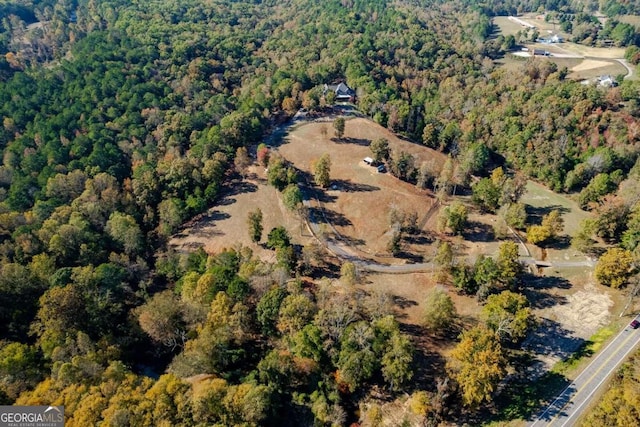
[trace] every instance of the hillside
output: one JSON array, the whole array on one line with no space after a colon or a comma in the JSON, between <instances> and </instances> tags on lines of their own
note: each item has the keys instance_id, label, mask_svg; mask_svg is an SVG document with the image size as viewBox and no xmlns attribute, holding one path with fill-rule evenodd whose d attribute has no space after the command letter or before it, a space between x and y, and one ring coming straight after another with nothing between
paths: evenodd
<instances>
[{"instance_id":1,"label":"hillside","mask_svg":"<svg viewBox=\"0 0 640 427\"><path fill-rule=\"evenodd\" d=\"M595 257L616 246L636 262L639 244L639 82L626 80L611 89L566 80L568 71L537 57L511 72L494 63L510 49L494 36L491 16L498 7L466 1L300 0L273 1L169 0L146 2L107 0L63 2L0 0L0 150L0 404L64 405L67 425L329 425L390 423L396 410L409 425L486 421L500 400L498 385L514 367L523 337L535 326L522 291L532 279L519 267L517 246L492 222L508 223L523 236L556 208L520 202L528 178L573 198L592 220L570 227L576 250ZM477 304L433 328L421 323L414 309L410 323L404 317L410 303L371 289L353 263L325 253L322 236L303 235L305 221L313 220L302 203L312 193L337 215L328 220L362 252L439 264L418 280L460 294L457 304ZM347 120L343 136L333 114L334 94L323 92L324 85L343 82L353 89L358 118ZM487 382L463 383L464 372L477 361L464 359L464 345L490 348ZM484 303L502 313L505 303L520 316L507 336L480 313ZM556 260L565 255L569 237L556 235L535 241ZM280 135L297 112L327 120ZM374 175L361 162L383 144L380 156L389 174ZM440 209L420 226L429 229L421 236L415 224L438 199ZM319 178L324 152L335 160L324 165L336 188ZM618 277L600 282L615 287L625 284L633 269ZM467 255L490 244L494 258ZM469 211L474 221L455 222L454 215Z\"/></svg>"}]
</instances>

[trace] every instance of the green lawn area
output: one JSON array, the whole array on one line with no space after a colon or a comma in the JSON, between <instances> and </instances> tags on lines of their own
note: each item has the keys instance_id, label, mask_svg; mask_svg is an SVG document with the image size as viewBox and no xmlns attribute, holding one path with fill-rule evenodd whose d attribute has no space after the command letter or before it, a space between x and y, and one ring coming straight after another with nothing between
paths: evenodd
<instances>
[{"instance_id":1,"label":"green lawn area","mask_svg":"<svg viewBox=\"0 0 640 427\"><path fill-rule=\"evenodd\" d=\"M573 237L579 229L580 224L583 220L593 217L590 213L580 209L577 203L565 195L556 193L542 185L528 180L526 193L522 196L521 201L543 214L554 209L560 209L565 223L564 232L569 236Z\"/></svg>"}]
</instances>

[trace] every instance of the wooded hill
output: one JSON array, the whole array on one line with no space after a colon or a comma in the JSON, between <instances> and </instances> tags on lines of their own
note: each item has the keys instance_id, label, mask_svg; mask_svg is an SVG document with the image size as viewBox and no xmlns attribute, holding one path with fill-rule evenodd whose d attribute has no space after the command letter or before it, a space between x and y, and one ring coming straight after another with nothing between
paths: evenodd
<instances>
[{"instance_id":1,"label":"wooded hill","mask_svg":"<svg viewBox=\"0 0 640 427\"><path fill-rule=\"evenodd\" d=\"M370 302L354 295L322 294L320 285L289 279L298 267L286 254L290 245L282 243L280 262L272 265L256 259L244 248L208 256L199 251L184 260L166 249L166 239L188 219L216 204L238 148L255 146L277 124L301 107L312 110L323 107L321 85L345 80L357 93L358 109L391 130L452 155L463 172L481 174L490 162L499 162L563 191L591 190L585 204L600 205L630 173L638 155L638 84L627 81L609 91L564 80L567 72L537 58L511 74L495 68L492 60L503 54L501 43L490 37L490 14L461 2L387 2L382 0L196 1L192 0L31 2L18 0L0 3L0 101L2 162L0 176L0 399L5 404L64 404L70 427L104 423L139 425L263 425L343 423L374 385L393 394L427 389L437 401L422 412L437 420L457 414L459 397L413 381L412 346L382 299ZM638 228L636 192L624 199L627 213L613 239Z\"/></svg>"}]
</instances>

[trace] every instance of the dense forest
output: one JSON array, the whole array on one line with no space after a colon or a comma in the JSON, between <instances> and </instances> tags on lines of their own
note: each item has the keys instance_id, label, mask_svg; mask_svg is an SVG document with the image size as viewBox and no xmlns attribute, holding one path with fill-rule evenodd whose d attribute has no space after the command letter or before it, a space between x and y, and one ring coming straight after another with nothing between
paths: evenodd
<instances>
[{"instance_id":1,"label":"dense forest","mask_svg":"<svg viewBox=\"0 0 640 427\"><path fill-rule=\"evenodd\" d=\"M417 375L413 341L396 320L386 295L366 295L349 286L337 293L328 280L305 277L284 228L269 234L269 242L279 255L273 264L259 259L245 246L210 255L201 250L184 257L167 249L167 240L184 222L218 203L223 184L233 175L234 158L242 147L253 151L272 129L302 107L312 110L324 107L321 85L345 80L356 91L358 110L394 132L448 154L456 165L458 185L470 187L470 174L487 177L487 166L498 164L575 196L599 216L595 224L585 224L582 243L586 251L601 239L637 254L640 241L639 84L628 80L609 90L566 80L567 71L549 62L527 61L514 73L496 67L493 60L505 54L504 46L492 36L491 15L544 8L572 13L570 2L513 2L341 0L229 1L162 0L154 2L111 0L44 1L0 0L0 146L3 155L0 170L0 404L65 404L68 425L312 425L340 425L357 420L356 409L372 391L381 390L393 399L409 393L413 418L426 422L452 421L490 399L496 382L506 375L507 355L521 337L505 342L483 329L465 332L451 366L451 382L443 371ZM473 345L495 350L491 384L475 392L461 382L476 362ZM505 246L495 280L506 293L492 303L524 308L526 304L515 294L517 269ZM360 419L375 420L374 410L360 413ZM615 3L618 7L634 13L633 4Z\"/></svg>"}]
</instances>

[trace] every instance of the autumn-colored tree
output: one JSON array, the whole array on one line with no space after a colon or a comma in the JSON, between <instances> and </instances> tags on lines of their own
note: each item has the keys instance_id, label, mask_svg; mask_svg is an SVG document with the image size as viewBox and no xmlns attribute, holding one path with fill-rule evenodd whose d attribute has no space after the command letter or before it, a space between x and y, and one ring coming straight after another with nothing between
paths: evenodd
<instances>
[{"instance_id":1,"label":"autumn-colored tree","mask_svg":"<svg viewBox=\"0 0 640 427\"><path fill-rule=\"evenodd\" d=\"M451 298L443 288L439 287L435 287L427 293L424 302L424 306L423 323L425 327L434 332L440 332L451 328L456 317L456 310Z\"/></svg>"},{"instance_id":2,"label":"autumn-colored tree","mask_svg":"<svg viewBox=\"0 0 640 427\"><path fill-rule=\"evenodd\" d=\"M357 280L357 270L355 264L351 262L347 261L342 264L340 271L341 276L341 280L345 285L352 286L356 284Z\"/></svg>"},{"instance_id":3,"label":"autumn-colored tree","mask_svg":"<svg viewBox=\"0 0 640 427\"><path fill-rule=\"evenodd\" d=\"M459 384L462 395L462 403L466 406L474 408L482 403L491 401L493 393L506 373L507 361L502 347L496 334L491 330L483 328L474 328L463 333L460 341L451 353L446 366L449 375Z\"/></svg>"},{"instance_id":4,"label":"autumn-colored tree","mask_svg":"<svg viewBox=\"0 0 640 427\"><path fill-rule=\"evenodd\" d=\"M314 303L306 296L302 294L298 294L296 295L290 295L285 298L280 305L279 316L277 323L277 329L284 334L291 335L301 330L313 317L317 309Z\"/></svg>"},{"instance_id":5,"label":"autumn-colored tree","mask_svg":"<svg viewBox=\"0 0 640 427\"><path fill-rule=\"evenodd\" d=\"M257 160L260 165L264 167L267 167L269 163L270 154L269 149L265 144L259 144L257 148Z\"/></svg>"},{"instance_id":6,"label":"autumn-colored tree","mask_svg":"<svg viewBox=\"0 0 640 427\"><path fill-rule=\"evenodd\" d=\"M294 98L290 97L285 97L282 102L282 108L289 114L293 114L297 110L298 104Z\"/></svg>"},{"instance_id":7,"label":"autumn-colored tree","mask_svg":"<svg viewBox=\"0 0 640 427\"><path fill-rule=\"evenodd\" d=\"M174 292L168 290L156 294L152 297L144 304L138 307L135 311L139 323L141 327L153 340L171 347L177 347L183 344L182 338L186 341L186 330L182 315L182 307Z\"/></svg>"},{"instance_id":8,"label":"autumn-colored tree","mask_svg":"<svg viewBox=\"0 0 640 427\"><path fill-rule=\"evenodd\" d=\"M541 225L532 225L527 231L527 240L528 242L536 245L541 244L549 240L551 237L550 229Z\"/></svg>"},{"instance_id":9,"label":"autumn-colored tree","mask_svg":"<svg viewBox=\"0 0 640 427\"><path fill-rule=\"evenodd\" d=\"M16 342L0 342L0 396L3 392L13 403L20 394L28 389L33 389L42 378L41 363L39 359L37 349L33 346Z\"/></svg>"},{"instance_id":10,"label":"autumn-colored tree","mask_svg":"<svg viewBox=\"0 0 640 427\"><path fill-rule=\"evenodd\" d=\"M324 153L318 160L314 162L313 166L314 176L315 183L321 187L326 188L330 185L330 176L331 160L329 154Z\"/></svg>"},{"instance_id":11,"label":"autumn-colored tree","mask_svg":"<svg viewBox=\"0 0 640 427\"><path fill-rule=\"evenodd\" d=\"M234 159L234 165L236 170L243 178L246 177L247 169L250 166L252 162L248 154L246 147L239 147L236 152Z\"/></svg>"},{"instance_id":12,"label":"autumn-colored tree","mask_svg":"<svg viewBox=\"0 0 640 427\"><path fill-rule=\"evenodd\" d=\"M515 293L507 290L500 293L489 296L482 311L482 315L485 323L488 328L494 331L501 340L509 340L516 343L525 337L533 322L533 318L528 301L524 295Z\"/></svg>"},{"instance_id":13,"label":"autumn-colored tree","mask_svg":"<svg viewBox=\"0 0 640 427\"><path fill-rule=\"evenodd\" d=\"M628 250L615 247L607 250L599 259L595 268L595 274L596 278L600 284L614 288L618 288L625 284L627 280L633 273L634 261L632 253Z\"/></svg>"},{"instance_id":14,"label":"autumn-colored tree","mask_svg":"<svg viewBox=\"0 0 640 427\"><path fill-rule=\"evenodd\" d=\"M496 261L500 272L500 282L509 289L512 289L516 285L523 270L523 266L519 261L519 252L518 245L514 242L504 242L499 247L498 252L498 256Z\"/></svg>"},{"instance_id":15,"label":"autumn-colored tree","mask_svg":"<svg viewBox=\"0 0 640 427\"><path fill-rule=\"evenodd\" d=\"M445 196L449 195L453 186L453 182L454 166L453 160L450 156L445 163L436 180L434 185L434 189L439 200L442 201Z\"/></svg>"}]
</instances>

